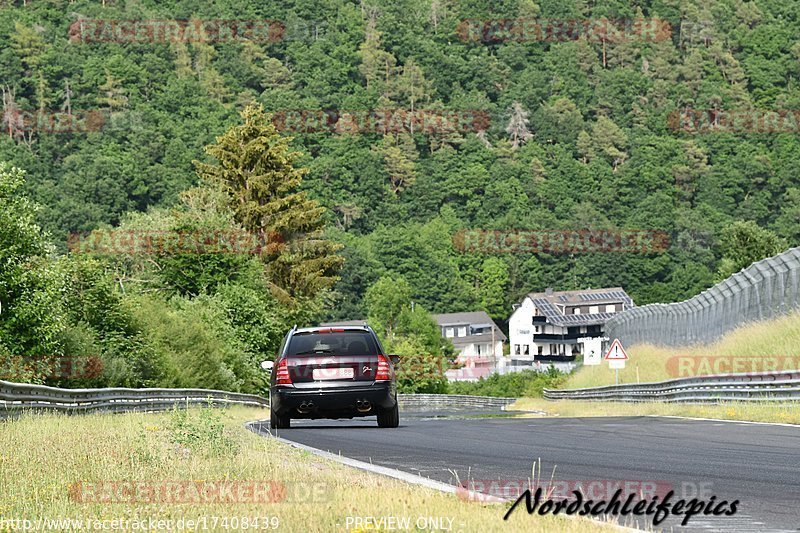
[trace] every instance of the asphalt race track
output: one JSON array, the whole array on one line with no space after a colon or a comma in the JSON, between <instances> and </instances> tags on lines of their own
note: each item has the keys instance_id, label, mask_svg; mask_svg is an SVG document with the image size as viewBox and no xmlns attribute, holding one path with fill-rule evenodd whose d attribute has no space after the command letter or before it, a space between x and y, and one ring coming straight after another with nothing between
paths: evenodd
<instances>
[{"instance_id":1,"label":"asphalt race track","mask_svg":"<svg viewBox=\"0 0 800 533\"><path fill-rule=\"evenodd\" d=\"M800 428L770 425L648 417L591 418L435 418L402 412L400 429L378 429L373 418L332 421L292 420L292 429L279 431L277 436L315 448L453 484L471 479L473 488L488 487L492 479L506 487L530 478L534 461L541 460L541 474L534 479L551 480L573 487L576 482L626 481L675 490L676 497L727 500L740 500L738 511L733 517L694 515L685 529L673 517L654 528L646 516L621 522L631 526L664 531L800 531ZM254 429L267 433L267 422ZM524 503L514 512L525 513ZM498 508L499 521L505 509Z\"/></svg>"}]
</instances>

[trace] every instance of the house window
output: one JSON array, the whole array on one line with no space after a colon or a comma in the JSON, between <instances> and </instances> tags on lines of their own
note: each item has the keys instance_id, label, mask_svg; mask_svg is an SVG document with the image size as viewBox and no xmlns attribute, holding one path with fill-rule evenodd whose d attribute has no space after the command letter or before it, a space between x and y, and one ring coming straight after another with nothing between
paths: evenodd
<instances>
[{"instance_id":1,"label":"house window","mask_svg":"<svg viewBox=\"0 0 800 533\"><path fill-rule=\"evenodd\" d=\"M575 315L579 315L581 314L580 310L581 309L577 307L573 309L573 314Z\"/></svg>"},{"instance_id":2,"label":"house window","mask_svg":"<svg viewBox=\"0 0 800 533\"><path fill-rule=\"evenodd\" d=\"M605 310L606 313L613 313L616 311L615 307L616 306L612 304L610 305L606 305Z\"/></svg>"},{"instance_id":3,"label":"house window","mask_svg":"<svg viewBox=\"0 0 800 533\"><path fill-rule=\"evenodd\" d=\"M557 352L557 345L555 344L550 344L550 355L555 355Z\"/></svg>"},{"instance_id":4,"label":"house window","mask_svg":"<svg viewBox=\"0 0 800 533\"><path fill-rule=\"evenodd\" d=\"M480 344L476 344L475 347L476 355L480 356L482 351L482 345Z\"/></svg>"},{"instance_id":5,"label":"house window","mask_svg":"<svg viewBox=\"0 0 800 533\"><path fill-rule=\"evenodd\" d=\"M454 336L454 328L446 328L445 332L445 336L448 338L453 338Z\"/></svg>"},{"instance_id":6,"label":"house window","mask_svg":"<svg viewBox=\"0 0 800 533\"><path fill-rule=\"evenodd\" d=\"M590 306L589 310L589 314L598 314L599 312L599 306Z\"/></svg>"},{"instance_id":7,"label":"house window","mask_svg":"<svg viewBox=\"0 0 800 533\"><path fill-rule=\"evenodd\" d=\"M464 337L467 335L466 330L467 330L466 326L462 327L459 327L458 330L458 336L460 337Z\"/></svg>"},{"instance_id":8,"label":"house window","mask_svg":"<svg viewBox=\"0 0 800 533\"><path fill-rule=\"evenodd\" d=\"M530 354L529 349L529 345L525 344L527 345L523 345L523 355L528 355Z\"/></svg>"},{"instance_id":9,"label":"house window","mask_svg":"<svg viewBox=\"0 0 800 533\"><path fill-rule=\"evenodd\" d=\"M515 355L520 355L520 346L519 344L515 344L514 347L514 351Z\"/></svg>"},{"instance_id":10,"label":"house window","mask_svg":"<svg viewBox=\"0 0 800 533\"><path fill-rule=\"evenodd\" d=\"M534 333L541 333L541 327L539 326L535 326L534 329Z\"/></svg>"},{"instance_id":11,"label":"house window","mask_svg":"<svg viewBox=\"0 0 800 533\"><path fill-rule=\"evenodd\" d=\"M537 348L537 354L541 356L543 353L543 347L542 345L538 345Z\"/></svg>"}]
</instances>

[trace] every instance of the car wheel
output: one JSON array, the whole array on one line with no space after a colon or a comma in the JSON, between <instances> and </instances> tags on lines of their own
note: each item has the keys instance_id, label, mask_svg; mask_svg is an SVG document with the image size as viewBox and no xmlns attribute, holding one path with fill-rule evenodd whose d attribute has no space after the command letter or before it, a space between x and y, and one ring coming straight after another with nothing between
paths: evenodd
<instances>
[{"instance_id":1,"label":"car wheel","mask_svg":"<svg viewBox=\"0 0 800 533\"><path fill-rule=\"evenodd\" d=\"M291 424L291 418L287 415L279 415L272 410L270 410L270 425L271 429L289 429Z\"/></svg>"},{"instance_id":2,"label":"car wheel","mask_svg":"<svg viewBox=\"0 0 800 533\"><path fill-rule=\"evenodd\" d=\"M387 410L382 410L378 412L377 416L378 426L382 428L397 428L399 425L399 407L396 401L394 407Z\"/></svg>"}]
</instances>

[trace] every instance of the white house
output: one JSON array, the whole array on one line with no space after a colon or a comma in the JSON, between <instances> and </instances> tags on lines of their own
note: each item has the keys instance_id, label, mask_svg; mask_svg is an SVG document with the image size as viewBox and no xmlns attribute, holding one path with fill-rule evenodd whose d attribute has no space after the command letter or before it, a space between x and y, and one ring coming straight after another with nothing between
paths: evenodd
<instances>
[{"instance_id":1,"label":"white house","mask_svg":"<svg viewBox=\"0 0 800 533\"><path fill-rule=\"evenodd\" d=\"M633 301L621 287L554 292L552 288L540 293L529 293L515 309L509 320L510 354L507 367L546 367L552 362L559 366L569 367L575 360L583 355L588 344L591 350L598 350L604 335L604 323L617 313L634 306Z\"/></svg>"},{"instance_id":2,"label":"white house","mask_svg":"<svg viewBox=\"0 0 800 533\"><path fill-rule=\"evenodd\" d=\"M483 311L471 312L453 313L433 315L441 330L442 336L452 341L457 353L456 361L464 364L463 368L455 370L448 370L446 374L449 380L476 380L481 377L485 377L495 371L497 364L503 357L503 344L508 339L487 313Z\"/></svg>"}]
</instances>

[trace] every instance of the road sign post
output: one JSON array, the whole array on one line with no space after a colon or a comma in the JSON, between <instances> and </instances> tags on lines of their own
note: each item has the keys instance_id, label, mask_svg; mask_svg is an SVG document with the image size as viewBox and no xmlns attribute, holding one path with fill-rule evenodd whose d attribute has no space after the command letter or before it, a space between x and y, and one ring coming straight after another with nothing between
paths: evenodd
<instances>
[{"instance_id":1,"label":"road sign post","mask_svg":"<svg viewBox=\"0 0 800 533\"><path fill-rule=\"evenodd\" d=\"M625 368L625 364L628 359L628 356L618 339L614 339L604 358L609 364L609 368L615 370L615 383L619 385L619 369Z\"/></svg>"}]
</instances>

